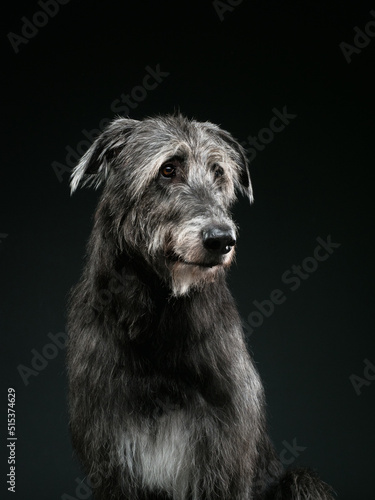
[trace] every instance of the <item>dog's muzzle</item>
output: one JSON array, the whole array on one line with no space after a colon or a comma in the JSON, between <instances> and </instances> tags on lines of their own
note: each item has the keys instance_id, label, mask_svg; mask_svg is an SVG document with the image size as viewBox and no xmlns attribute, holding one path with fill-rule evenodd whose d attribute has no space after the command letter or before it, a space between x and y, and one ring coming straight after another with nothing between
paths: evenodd
<instances>
[{"instance_id":1,"label":"dog's muzzle","mask_svg":"<svg viewBox=\"0 0 375 500\"><path fill-rule=\"evenodd\" d=\"M203 229L195 247L191 245L184 251L175 250L166 253L166 258L171 262L180 262L186 265L193 266L197 266L203 268L211 268L224 265L226 268L230 263L232 258L228 255L236 244L235 231L230 226L224 225L211 225Z\"/></svg>"}]
</instances>

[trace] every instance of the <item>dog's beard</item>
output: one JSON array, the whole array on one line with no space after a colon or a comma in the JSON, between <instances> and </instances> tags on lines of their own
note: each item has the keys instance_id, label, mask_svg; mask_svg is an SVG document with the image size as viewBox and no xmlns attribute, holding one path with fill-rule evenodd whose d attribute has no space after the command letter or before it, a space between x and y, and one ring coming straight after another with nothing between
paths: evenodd
<instances>
[{"instance_id":1,"label":"dog's beard","mask_svg":"<svg viewBox=\"0 0 375 500\"><path fill-rule=\"evenodd\" d=\"M194 240L195 245L174 246L171 250L166 252L165 257L166 268L168 272L169 276L170 287L174 296L182 296L187 294L192 290L198 290L211 283L215 282L219 276L225 272L225 269L229 267L234 257L234 248L229 253L222 255L213 255L206 251L200 243L198 246Z\"/></svg>"},{"instance_id":2,"label":"dog's beard","mask_svg":"<svg viewBox=\"0 0 375 500\"><path fill-rule=\"evenodd\" d=\"M149 260L149 264L154 270L158 276L168 287L172 293L172 296L176 297L186 295L192 290L200 290L207 284L215 282L219 275L224 274L226 269L230 264L232 259L228 257L227 261L222 261L214 263L211 258L211 262L204 262L204 260L192 262L168 253Z\"/></svg>"},{"instance_id":3,"label":"dog's beard","mask_svg":"<svg viewBox=\"0 0 375 500\"><path fill-rule=\"evenodd\" d=\"M190 255L185 258L174 253L166 259L166 265L169 271L171 289L174 296L180 296L188 294L190 290L203 288L207 284L215 282L219 276L225 273L225 269L229 267L234 257L234 249L231 252L225 255L214 258L211 256L202 254Z\"/></svg>"},{"instance_id":4,"label":"dog's beard","mask_svg":"<svg viewBox=\"0 0 375 500\"><path fill-rule=\"evenodd\" d=\"M177 261L170 264L170 274L172 294L176 297L186 295L191 289L200 289L208 283L213 283L217 278L219 274L224 272L224 266L220 264L211 266L196 265L189 263L185 263L181 261Z\"/></svg>"}]
</instances>

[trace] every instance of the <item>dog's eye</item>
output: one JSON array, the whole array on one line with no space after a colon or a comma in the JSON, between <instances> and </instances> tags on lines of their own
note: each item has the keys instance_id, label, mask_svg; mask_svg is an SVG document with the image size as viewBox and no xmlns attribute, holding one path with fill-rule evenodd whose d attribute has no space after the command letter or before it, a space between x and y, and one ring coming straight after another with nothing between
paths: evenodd
<instances>
[{"instance_id":1,"label":"dog's eye","mask_svg":"<svg viewBox=\"0 0 375 500\"><path fill-rule=\"evenodd\" d=\"M215 178L219 178L219 177L223 176L224 172L223 168L217 165L214 165L214 174Z\"/></svg>"},{"instance_id":2,"label":"dog's eye","mask_svg":"<svg viewBox=\"0 0 375 500\"><path fill-rule=\"evenodd\" d=\"M167 163L163 165L160 170L161 175L166 178L171 178L175 176L176 174L176 166L171 163Z\"/></svg>"}]
</instances>

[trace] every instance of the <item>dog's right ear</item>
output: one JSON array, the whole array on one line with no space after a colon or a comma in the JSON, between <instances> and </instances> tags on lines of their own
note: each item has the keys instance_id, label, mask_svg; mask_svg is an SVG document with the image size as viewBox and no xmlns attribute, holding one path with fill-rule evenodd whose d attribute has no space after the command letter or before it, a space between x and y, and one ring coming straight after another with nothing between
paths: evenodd
<instances>
[{"instance_id":1,"label":"dog's right ear","mask_svg":"<svg viewBox=\"0 0 375 500\"><path fill-rule=\"evenodd\" d=\"M253 203L254 200L253 193L249 170L249 163L247 159L247 155L245 150L238 141L234 139L232 135L228 132L222 129L219 129L218 133L221 138L231 147L235 155L236 161L239 168L239 183L238 187L240 192L241 192L249 198L250 203Z\"/></svg>"},{"instance_id":2,"label":"dog's right ear","mask_svg":"<svg viewBox=\"0 0 375 500\"><path fill-rule=\"evenodd\" d=\"M119 118L112 121L105 129L101 135L97 138L72 171L70 184L71 190L71 194L76 190L78 186L93 186L96 188L106 179L110 171L111 164L116 158L121 150L125 147L131 133L138 121L136 120L124 118Z\"/></svg>"}]
</instances>

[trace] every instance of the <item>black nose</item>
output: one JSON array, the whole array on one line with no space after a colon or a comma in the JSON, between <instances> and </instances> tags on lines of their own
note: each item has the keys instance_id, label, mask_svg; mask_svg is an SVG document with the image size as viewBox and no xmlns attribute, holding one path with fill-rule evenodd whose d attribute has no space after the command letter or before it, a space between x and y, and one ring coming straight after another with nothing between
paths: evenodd
<instances>
[{"instance_id":1,"label":"black nose","mask_svg":"<svg viewBox=\"0 0 375 500\"><path fill-rule=\"evenodd\" d=\"M220 255L228 253L235 244L236 242L233 231L231 229L221 228L211 228L203 232L203 244L206 249L213 254Z\"/></svg>"}]
</instances>

